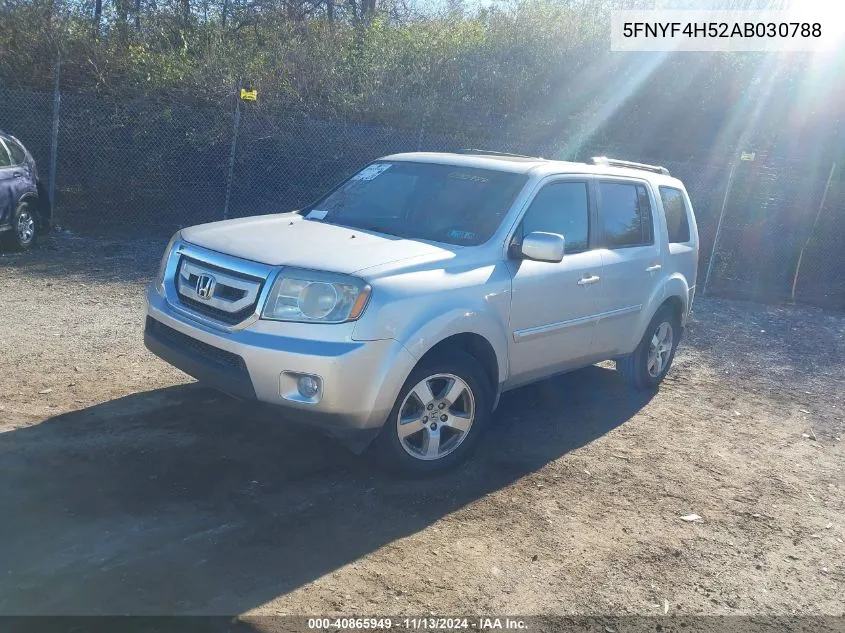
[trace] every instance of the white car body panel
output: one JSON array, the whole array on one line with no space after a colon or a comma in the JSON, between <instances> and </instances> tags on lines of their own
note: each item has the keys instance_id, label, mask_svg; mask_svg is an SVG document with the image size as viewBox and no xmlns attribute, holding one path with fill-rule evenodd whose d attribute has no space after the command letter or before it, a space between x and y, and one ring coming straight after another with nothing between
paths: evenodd
<instances>
[{"instance_id":1,"label":"white car body panel","mask_svg":"<svg viewBox=\"0 0 845 633\"><path fill-rule=\"evenodd\" d=\"M325 428L378 431L413 366L439 343L457 334L479 336L493 352L497 392L633 351L658 308L669 299L679 306L684 323L694 294L698 257L698 236L692 206L681 182L667 175L635 169L554 161L451 154L414 153L390 156L381 160L427 162L525 173L528 180L491 238L479 246L460 246L398 237L310 220L294 212L216 222L184 229L168 259L163 281L149 286L147 316L184 335L243 358L256 398L313 419ZM551 180L573 178L591 183L606 179L644 184L649 193L653 217L654 244L611 250L591 238L591 249L567 255L558 263L516 259L507 254L512 235L537 191ZM270 283L286 267L353 275L370 285L371 295L362 315L354 322L335 324L280 322L259 318ZM255 264L266 280L255 313L238 325L226 324L193 313L189 305L182 305L173 285L182 250L206 257L211 268ZM659 188L661 184L682 190L689 214L690 241L684 244L669 244ZM323 377L326 392L314 403L291 400L285 394L285 377L291 372L309 373ZM167 359L166 342L153 350Z\"/></svg>"}]
</instances>

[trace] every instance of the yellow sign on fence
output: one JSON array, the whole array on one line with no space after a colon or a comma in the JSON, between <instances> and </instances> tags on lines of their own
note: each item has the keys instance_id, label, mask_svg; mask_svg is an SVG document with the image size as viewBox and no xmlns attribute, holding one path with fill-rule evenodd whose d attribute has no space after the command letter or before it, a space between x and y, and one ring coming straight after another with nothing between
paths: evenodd
<instances>
[{"instance_id":1,"label":"yellow sign on fence","mask_svg":"<svg viewBox=\"0 0 845 633\"><path fill-rule=\"evenodd\" d=\"M247 101L257 101L257 90L247 90L242 88L240 92L240 99Z\"/></svg>"},{"instance_id":2,"label":"yellow sign on fence","mask_svg":"<svg viewBox=\"0 0 845 633\"><path fill-rule=\"evenodd\" d=\"M756 157L756 153L754 152L750 152L742 151L740 156L740 160L745 161L754 161Z\"/></svg>"}]
</instances>

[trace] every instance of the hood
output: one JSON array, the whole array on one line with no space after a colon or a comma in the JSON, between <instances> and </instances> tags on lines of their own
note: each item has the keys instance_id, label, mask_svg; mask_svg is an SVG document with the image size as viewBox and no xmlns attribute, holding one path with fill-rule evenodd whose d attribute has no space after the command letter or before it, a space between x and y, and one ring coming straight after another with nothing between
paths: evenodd
<instances>
[{"instance_id":1,"label":"hood","mask_svg":"<svg viewBox=\"0 0 845 633\"><path fill-rule=\"evenodd\" d=\"M427 243L387 235L308 220L295 213L285 213L222 221L182 229L182 239L193 244L229 255L270 265L282 265L350 274L372 267L423 256L439 259L438 255L452 258L455 252Z\"/></svg>"}]
</instances>

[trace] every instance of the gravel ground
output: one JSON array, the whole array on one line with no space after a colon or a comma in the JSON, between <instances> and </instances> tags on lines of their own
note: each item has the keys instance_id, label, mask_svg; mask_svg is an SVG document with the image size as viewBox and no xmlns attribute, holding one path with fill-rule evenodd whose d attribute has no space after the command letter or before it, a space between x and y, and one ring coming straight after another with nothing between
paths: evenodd
<instances>
[{"instance_id":1,"label":"gravel ground","mask_svg":"<svg viewBox=\"0 0 845 633\"><path fill-rule=\"evenodd\" d=\"M843 475L845 315L812 309L767 306L700 298L673 369L657 395L631 394L610 366L594 366L504 395L490 432L472 463L443 478L413 483L391 480L328 439L285 424L284 419L208 391L146 352L141 341L142 285L154 271L163 243L103 242L62 235L29 253L0 256L0 614L466 614L641 614L843 615L845 611L845 479ZM702 518L688 523L680 517L695 513Z\"/></svg>"}]
</instances>

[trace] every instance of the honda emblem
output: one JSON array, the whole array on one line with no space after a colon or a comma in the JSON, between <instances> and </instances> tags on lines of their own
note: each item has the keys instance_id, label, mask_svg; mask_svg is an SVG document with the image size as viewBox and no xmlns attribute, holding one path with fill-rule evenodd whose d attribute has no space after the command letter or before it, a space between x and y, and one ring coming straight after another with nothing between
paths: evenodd
<instances>
[{"instance_id":1,"label":"honda emblem","mask_svg":"<svg viewBox=\"0 0 845 633\"><path fill-rule=\"evenodd\" d=\"M198 297L205 300L210 299L213 295L214 288L216 284L216 280L213 276L206 274L202 274L198 276L195 289Z\"/></svg>"}]
</instances>

